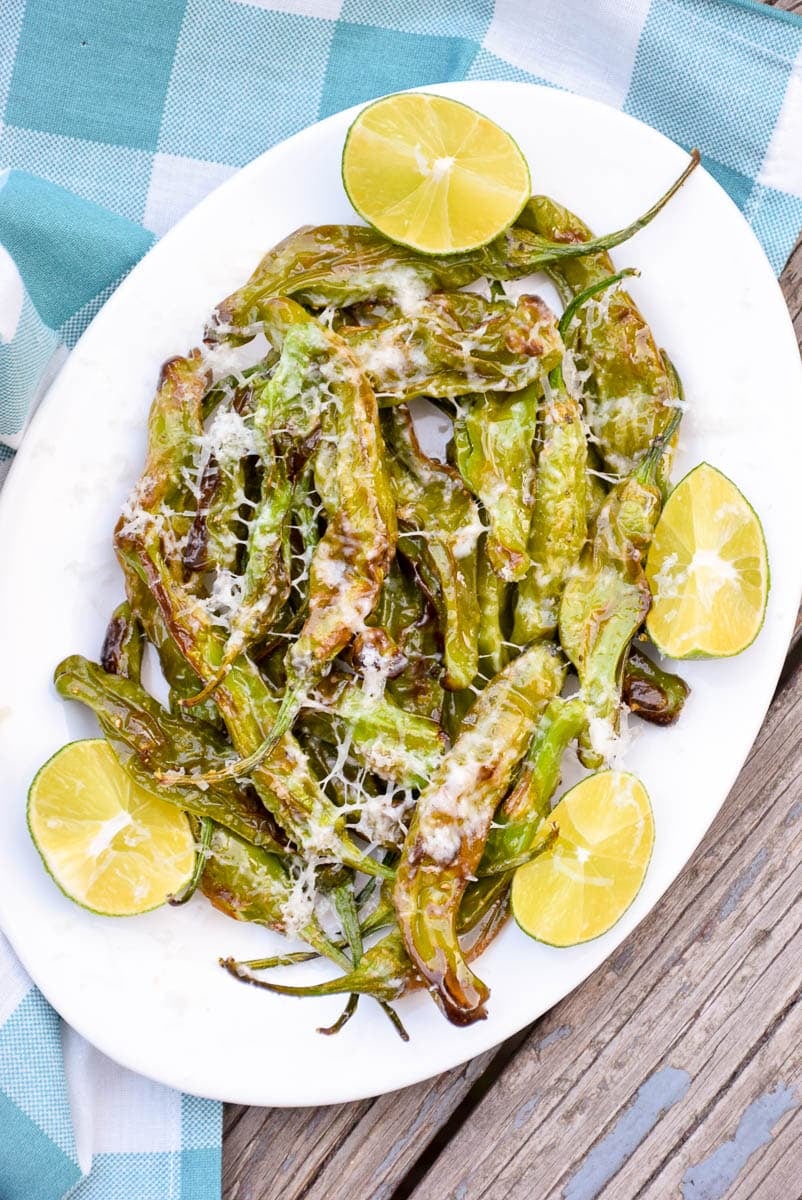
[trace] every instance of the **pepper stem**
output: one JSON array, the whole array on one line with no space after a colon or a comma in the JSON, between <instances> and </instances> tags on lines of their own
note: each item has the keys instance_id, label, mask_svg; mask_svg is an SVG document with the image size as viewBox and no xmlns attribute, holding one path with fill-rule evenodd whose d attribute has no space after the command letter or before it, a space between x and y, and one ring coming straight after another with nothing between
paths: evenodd
<instances>
[{"instance_id":1,"label":"pepper stem","mask_svg":"<svg viewBox=\"0 0 802 1200\"><path fill-rule=\"evenodd\" d=\"M536 846L514 857L509 858L502 862L490 863L485 867L477 869L477 878L485 878L497 875L505 875L529 863L547 851L555 842L559 835L559 829L556 824L552 824L542 841Z\"/></svg>"},{"instance_id":2,"label":"pepper stem","mask_svg":"<svg viewBox=\"0 0 802 1200\"><path fill-rule=\"evenodd\" d=\"M357 966L362 956L363 950L362 933L353 890L350 881L331 891L331 898L355 966Z\"/></svg>"},{"instance_id":3,"label":"pepper stem","mask_svg":"<svg viewBox=\"0 0 802 1200\"><path fill-rule=\"evenodd\" d=\"M181 698L180 703L183 708L192 708L208 700L228 674L239 651L237 653L225 655L213 677L208 681L200 691L191 696Z\"/></svg>"},{"instance_id":4,"label":"pepper stem","mask_svg":"<svg viewBox=\"0 0 802 1200\"><path fill-rule=\"evenodd\" d=\"M559 321L558 328L560 336L564 339L571 322L579 308L596 295L619 282L626 276L639 275L639 271L634 268L626 268L619 272L596 282L575 296L566 307ZM561 362L549 374L549 382L554 389L561 389L565 386Z\"/></svg>"},{"instance_id":5,"label":"pepper stem","mask_svg":"<svg viewBox=\"0 0 802 1200\"><path fill-rule=\"evenodd\" d=\"M266 958L240 961L239 965L254 970L264 970L287 966L314 960L323 956L317 951L302 951L300 952L291 952Z\"/></svg>"},{"instance_id":6,"label":"pepper stem","mask_svg":"<svg viewBox=\"0 0 802 1200\"><path fill-rule=\"evenodd\" d=\"M642 482L651 481L665 451L668 447L681 422L683 411L678 407L673 410L672 415L662 432L654 438L646 455L637 469L637 476Z\"/></svg>"},{"instance_id":7,"label":"pepper stem","mask_svg":"<svg viewBox=\"0 0 802 1200\"><path fill-rule=\"evenodd\" d=\"M188 776L174 776L169 772L158 776L161 782L189 784L202 787L248 774L270 755L283 737L290 729L303 703L304 691L299 688L286 692L270 731L259 746L249 754L212 771Z\"/></svg>"},{"instance_id":8,"label":"pepper stem","mask_svg":"<svg viewBox=\"0 0 802 1200\"><path fill-rule=\"evenodd\" d=\"M211 842L214 829L214 822L208 817L202 816L200 820L200 844L196 852L193 873L185 887L178 894L168 897L168 903L172 906L180 906L188 902L197 890L207 862L207 855Z\"/></svg>"},{"instance_id":9,"label":"pepper stem","mask_svg":"<svg viewBox=\"0 0 802 1200\"><path fill-rule=\"evenodd\" d=\"M358 967L363 951L362 935L354 893L349 882L333 890L331 894L333 903L352 956L354 967ZM352 993L349 997L345 1009L332 1026L319 1028L318 1032L329 1035L339 1032L355 1013L359 1002L359 993Z\"/></svg>"},{"instance_id":10,"label":"pepper stem","mask_svg":"<svg viewBox=\"0 0 802 1200\"><path fill-rule=\"evenodd\" d=\"M690 161L682 173L661 198L649 209L632 223L620 230L580 243L561 243L545 242L544 249L538 257L539 261L538 265L545 265L567 258L579 257L611 250L633 236L652 221L683 185L700 162L700 152L695 147L690 153Z\"/></svg>"},{"instance_id":11,"label":"pepper stem","mask_svg":"<svg viewBox=\"0 0 802 1200\"><path fill-rule=\"evenodd\" d=\"M219 959L220 965L233 977L257 987L277 994L300 997L320 997L352 992L354 986L364 981L356 969L333 979L310 985L297 986L272 983L266 980L258 979L247 971L244 964L230 957Z\"/></svg>"},{"instance_id":12,"label":"pepper stem","mask_svg":"<svg viewBox=\"0 0 802 1200\"><path fill-rule=\"evenodd\" d=\"M334 1023L329 1026L318 1027L317 1032L324 1035L331 1036L339 1032L348 1022L355 1013L359 1002L359 995L356 993L352 993L349 998L343 1011Z\"/></svg>"},{"instance_id":13,"label":"pepper stem","mask_svg":"<svg viewBox=\"0 0 802 1200\"><path fill-rule=\"evenodd\" d=\"M618 272L595 282L573 297L565 309L559 321L558 328L560 335L564 337L577 311L596 295L608 289L628 276L639 276L640 272L635 268L625 268Z\"/></svg>"},{"instance_id":14,"label":"pepper stem","mask_svg":"<svg viewBox=\"0 0 802 1200\"><path fill-rule=\"evenodd\" d=\"M239 962L231 958L221 959L219 964L238 980L277 994L301 997L308 996L319 997L350 992L349 1000L344 1011L332 1026L319 1028L318 1032L329 1035L339 1032L351 1017L356 1009L359 993L352 990L352 985L359 986L359 990L370 994L369 983L357 968L338 978L318 984L303 987L275 984L257 978L244 969L249 966L260 970L258 963L284 965L274 960L255 960L251 962ZM403 1041L409 1041L409 1036L397 1013L387 1001L374 996ZM286 962L291 956L282 956Z\"/></svg>"},{"instance_id":15,"label":"pepper stem","mask_svg":"<svg viewBox=\"0 0 802 1200\"><path fill-rule=\"evenodd\" d=\"M400 1018L393 1007L387 1001L379 1001L380 1006L387 1016L396 1030L402 1041L409 1042L410 1038L408 1033Z\"/></svg>"}]
</instances>

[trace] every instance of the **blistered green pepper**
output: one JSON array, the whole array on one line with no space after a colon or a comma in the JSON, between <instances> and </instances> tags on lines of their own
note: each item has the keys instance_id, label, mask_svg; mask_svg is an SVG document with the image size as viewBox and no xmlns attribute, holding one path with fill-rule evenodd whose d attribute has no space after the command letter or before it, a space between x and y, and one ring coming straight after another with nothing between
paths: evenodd
<instances>
[{"instance_id":1,"label":"blistered green pepper","mask_svg":"<svg viewBox=\"0 0 802 1200\"><path fill-rule=\"evenodd\" d=\"M182 701L196 695L203 682L184 657L172 637L155 600L135 571L126 568L123 562L126 591L132 611L143 627L146 639L156 650L161 670L169 687L170 708L173 713L186 712ZM208 725L220 731L223 727L223 723L214 701L210 699L190 710L193 720Z\"/></svg>"},{"instance_id":2,"label":"blistered green pepper","mask_svg":"<svg viewBox=\"0 0 802 1200\"><path fill-rule=\"evenodd\" d=\"M388 693L401 708L438 721L442 712L444 694L440 681L442 658L439 646L439 626L435 606L424 593L403 553L399 552L387 578L376 608L369 621L386 630L405 659L405 665L399 673L388 678L386 686Z\"/></svg>"},{"instance_id":3,"label":"blistered green pepper","mask_svg":"<svg viewBox=\"0 0 802 1200\"><path fill-rule=\"evenodd\" d=\"M250 773L254 787L268 810L299 849L314 857L326 857L372 874L388 874L381 865L361 854L344 831L344 818L321 790L298 743L287 732L276 746L268 763L259 760ZM162 559L157 538L141 540L117 530L116 549L127 573L138 575L158 603L164 623L185 658L199 675L208 679L218 667L223 654L223 641L200 602L175 583ZM216 692L216 703L225 721L234 748L240 758L227 769L180 776L168 772L160 776L165 783L204 787L236 774L238 763L261 748L279 710L263 678L246 656L239 657Z\"/></svg>"},{"instance_id":4,"label":"blistered green pepper","mask_svg":"<svg viewBox=\"0 0 802 1200\"><path fill-rule=\"evenodd\" d=\"M271 335L280 348L280 356L272 375L256 387L247 431L259 456L262 472L260 499L250 519L242 573L218 572L211 600L216 601L218 593L227 617L226 645L218 670L191 702L199 703L212 693L239 654L249 650L269 633L291 591L291 514L295 501L297 476L302 473L322 419L325 405L332 403L323 373L332 351L322 326L292 300L275 300L266 305L266 321Z\"/></svg>"},{"instance_id":5,"label":"blistered green pepper","mask_svg":"<svg viewBox=\"0 0 802 1200\"><path fill-rule=\"evenodd\" d=\"M208 386L209 376L199 351L195 350L189 356L170 359L162 366L158 388L149 412L147 452L144 468L135 488L123 509L122 522L140 528L152 521L161 524L164 536L178 545L178 539L188 531L192 518L188 513L192 497L186 474L194 468L198 445L203 433L202 401Z\"/></svg>"},{"instance_id":6,"label":"blistered green pepper","mask_svg":"<svg viewBox=\"0 0 802 1200\"><path fill-rule=\"evenodd\" d=\"M287 850L277 839L275 825L253 790L232 780L225 780L203 791L192 786L166 785L155 780L156 771L202 771L226 760L231 748L217 732L179 713L170 714L134 680L110 673L81 656L72 655L56 667L54 682L59 693L66 698L82 702L94 712L119 761L136 782L184 811L214 820L253 844L283 855Z\"/></svg>"},{"instance_id":7,"label":"blistered green pepper","mask_svg":"<svg viewBox=\"0 0 802 1200\"><path fill-rule=\"evenodd\" d=\"M394 702L391 696L374 693L351 680L330 677L313 693L315 704L306 723L318 727L323 738L341 744L346 733L358 762L378 777L401 787L421 787L443 755L445 738L438 723L422 715L405 711Z\"/></svg>"},{"instance_id":8,"label":"blistered green pepper","mask_svg":"<svg viewBox=\"0 0 802 1200\"><path fill-rule=\"evenodd\" d=\"M539 638L552 636L556 630L558 603L566 578L577 562L587 537L589 492L588 453L582 408L565 381L562 366L557 366L550 374L540 417L536 475L533 487L535 497L528 542L528 551L532 566L518 587L512 641L524 646ZM571 327L576 313L597 294L615 285L626 271L592 283L570 302L560 321L561 334Z\"/></svg>"},{"instance_id":9,"label":"blistered green pepper","mask_svg":"<svg viewBox=\"0 0 802 1200\"><path fill-rule=\"evenodd\" d=\"M123 601L114 611L107 627L101 652L101 665L106 672L131 680L135 683L140 682L144 645L144 632L138 617L134 614L128 601Z\"/></svg>"},{"instance_id":10,"label":"blistered green pepper","mask_svg":"<svg viewBox=\"0 0 802 1200\"><path fill-rule=\"evenodd\" d=\"M424 982L406 951L403 937L398 929L393 929L364 953L357 967L332 980L305 986L277 984L252 976L249 969L262 969L283 964L278 960L264 960L242 964L230 958L221 961L221 965L239 980L278 994L300 997L317 997L349 993L368 995L385 1004L423 986ZM476 899L459 914L457 929L459 936L470 935L462 951L466 962L472 961L479 956L496 935L507 918L507 893L509 884L494 888L471 886ZM403 1027L397 1024L398 1031L404 1040L408 1039Z\"/></svg>"},{"instance_id":11,"label":"blistered green pepper","mask_svg":"<svg viewBox=\"0 0 802 1200\"><path fill-rule=\"evenodd\" d=\"M507 789L513 772L525 753L539 717L549 699L561 689L565 671L563 660L553 645L538 645L523 652L482 691L464 720L458 740L434 772L427 788L421 793L395 874L394 904L407 951L417 970L429 983L435 999L451 1022L464 1025L484 1016L488 990L468 967L457 938L457 918L463 895L480 862L495 809Z\"/></svg>"},{"instance_id":12,"label":"blistered green pepper","mask_svg":"<svg viewBox=\"0 0 802 1200\"><path fill-rule=\"evenodd\" d=\"M387 442L389 470L396 499L402 549L406 557L414 562L422 583L437 609L443 638L444 686L452 691L471 685L478 669L478 635L480 616L477 595L477 542L483 530L478 507L453 469L424 455L420 449L408 411L402 406L383 414L383 426Z\"/></svg>"},{"instance_id":13,"label":"blistered green pepper","mask_svg":"<svg viewBox=\"0 0 802 1200\"><path fill-rule=\"evenodd\" d=\"M481 297L465 293L432 294L413 315L369 327L347 327L339 331L370 380L380 404L406 402L420 395L445 399L481 390L496 393L515 392L536 382L558 363L563 349L555 318L545 303L537 296L520 296L515 304L485 301Z\"/></svg>"},{"instance_id":14,"label":"blistered green pepper","mask_svg":"<svg viewBox=\"0 0 802 1200\"><path fill-rule=\"evenodd\" d=\"M139 541L155 540L163 545L173 578L183 578L182 545L192 523L191 508L193 497L189 481L195 472L198 447L203 431L203 402L209 378L198 350L186 357L169 360L162 368L158 387L149 411L146 461L141 475L122 509L115 536ZM156 647L164 676L171 688L171 704L197 692L201 682L175 646L152 599L131 572L126 572L126 588L131 609L143 626L147 640ZM195 716L215 724L218 714L212 705L207 705Z\"/></svg>"},{"instance_id":15,"label":"blistered green pepper","mask_svg":"<svg viewBox=\"0 0 802 1200\"><path fill-rule=\"evenodd\" d=\"M478 679L487 681L500 672L510 659L511 647L505 636L504 624L510 588L493 569L488 560L487 553L488 535L484 542L479 545L477 591L480 613L478 638L479 664Z\"/></svg>"},{"instance_id":16,"label":"blistered green pepper","mask_svg":"<svg viewBox=\"0 0 802 1200\"><path fill-rule=\"evenodd\" d=\"M519 584L515 608L512 639L517 645L526 645L539 638L551 636L556 628L558 600L567 574L577 562L587 535L586 474L586 443L581 414L575 401L561 388L550 395L544 405L541 426L541 444L537 454L536 495L528 541L528 556L532 564L526 576Z\"/></svg>"},{"instance_id":17,"label":"blistered green pepper","mask_svg":"<svg viewBox=\"0 0 802 1200\"><path fill-rule=\"evenodd\" d=\"M624 669L622 698L631 711L648 722L662 726L676 723L690 691L688 684L677 674L665 671L633 642Z\"/></svg>"},{"instance_id":18,"label":"blistered green pepper","mask_svg":"<svg viewBox=\"0 0 802 1200\"><path fill-rule=\"evenodd\" d=\"M252 502L247 493L249 462L254 460L256 449L250 419L254 389L263 378L255 372L248 383L242 386L222 389L204 445L208 442L208 454L199 465L195 516L184 543L182 555L186 573L211 571L236 572L247 533L246 517L250 516Z\"/></svg>"},{"instance_id":19,"label":"blistered green pepper","mask_svg":"<svg viewBox=\"0 0 802 1200\"><path fill-rule=\"evenodd\" d=\"M327 512L328 524L311 560L307 617L296 640L291 643L286 658L286 689L273 726L261 748L246 758L237 770L246 771L270 751L292 723L309 692L329 668L331 663L364 625L375 606L394 554L397 533L395 506L383 454L383 444L374 392L337 336L321 328L330 354L330 389L335 402L324 409L321 422L321 436L334 446L334 476L329 486L336 490L336 508Z\"/></svg>"},{"instance_id":20,"label":"blistered green pepper","mask_svg":"<svg viewBox=\"0 0 802 1200\"><path fill-rule=\"evenodd\" d=\"M585 703L577 698L566 700L556 696L547 706L541 717L515 785L495 815L494 824L489 833L478 872L480 876L508 875L529 852L549 811L551 798L559 783L561 760L568 745L582 730L586 721Z\"/></svg>"},{"instance_id":21,"label":"blistered green pepper","mask_svg":"<svg viewBox=\"0 0 802 1200\"><path fill-rule=\"evenodd\" d=\"M657 346L650 329L630 294L620 287L583 307L564 336L575 369L585 379L583 391L586 420L607 469L622 475L632 471L664 427L680 399L672 371L664 353ZM521 218L545 237L563 237L579 244L590 239L590 231L574 214L545 197L534 197ZM549 271L568 297L611 275L613 268L608 254L595 254L554 264ZM670 459L666 455L663 466L667 471Z\"/></svg>"},{"instance_id":22,"label":"blistered green pepper","mask_svg":"<svg viewBox=\"0 0 802 1200\"><path fill-rule=\"evenodd\" d=\"M599 767L604 762L606 745L618 729L624 666L629 645L646 616L652 599L642 566L662 505L662 493L656 478L660 458L678 426L681 414L675 410L674 416L636 470L612 488L596 520L593 535L576 571L567 580L560 603L559 624L560 642L579 675L582 699L587 703L588 725L580 740L580 758L587 767Z\"/></svg>"},{"instance_id":23,"label":"blistered green pepper","mask_svg":"<svg viewBox=\"0 0 802 1200\"><path fill-rule=\"evenodd\" d=\"M287 933L287 907L293 893L293 881L281 859L259 847L252 845L228 830L214 826L206 864L200 883L200 889L215 907L233 919L261 924L277 932ZM314 915L297 931L297 935L322 954L348 969L351 965L348 960L326 935Z\"/></svg>"},{"instance_id":24,"label":"blistered green pepper","mask_svg":"<svg viewBox=\"0 0 802 1200\"><path fill-rule=\"evenodd\" d=\"M508 582L522 580L530 567L529 539L535 495L535 470L534 443L537 427L539 398L543 385L533 385L508 397L487 393L470 396L461 403L454 425L455 463L466 485L483 504L489 527L484 550L492 568L501 579Z\"/></svg>"},{"instance_id":25,"label":"blistered green pepper","mask_svg":"<svg viewBox=\"0 0 802 1200\"><path fill-rule=\"evenodd\" d=\"M264 301L278 295L294 296L301 303L320 308L350 306L365 300L386 299L409 313L432 292L458 289L483 276L493 279L509 279L527 275L546 266L592 252L602 252L623 243L651 221L685 181L700 159L694 150L689 166L659 201L633 223L584 247L562 240L552 240L518 223L482 249L441 258L420 255L409 249L390 243L374 229L347 224L300 228L266 254L246 284L219 305L208 336L223 337L260 325Z\"/></svg>"}]
</instances>

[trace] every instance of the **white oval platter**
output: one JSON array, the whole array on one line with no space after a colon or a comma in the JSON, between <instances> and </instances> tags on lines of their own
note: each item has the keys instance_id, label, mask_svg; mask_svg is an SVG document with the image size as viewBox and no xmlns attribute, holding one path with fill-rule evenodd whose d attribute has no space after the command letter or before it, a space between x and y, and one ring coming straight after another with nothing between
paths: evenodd
<instances>
[{"instance_id":1,"label":"white oval platter","mask_svg":"<svg viewBox=\"0 0 802 1200\"><path fill-rule=\"evenodd\" d=\"M797 609L802 581L798 494L802 423L802 371L789 317L766 259L740 213L710 176L699 170L659 219L614 255L617 263L642 269L633 291L681 373L689 401L675 477L706 458L743 488L763 520L773 572L766 624L756 643L738 659L683 665L693 691L679 725L667 731L641 726L626 760L650 790L656 814L656 848L642 892L617 927L595 942L561 952L531 942L511 923L481 960L481 973L492 988L488 1019L464 1030L448 1026L425 993L398 1004L412 1041L403 1045L377 1006L366 1000L342 1034L326 1039L314 1031L337 1016L342 1001L282 999L236 983L216 965L219 954L247 958L275 952L279 939L263 930L229 921L197 896L189 906L125 920L99 918L69 903L49 880L26 832L26 790L38 766L65 742L97 731L80 707L60 701L51 684L52 669L68 652L97 657L107 617L123 592L110 541L115 517L143 461L146 414L161 361L196 344L213 305L246 278L264 251L300 224L354 220L340 182L340 148L355 110L333 116L275 147L219 188L158 243L108 301L68 360L32 423L0 499L0 924L42 992L70 1024L108 1055L137 1071L189 1092L256 1105L324 1105L390 1091L446 1070L510 1036L573 990L630 934L677 876L726 798L770 703ZM463 83L430 88L479 108L511 132L530 160L534 190L550 193L576 210L599 232L617 228L645 209L683 167L687 155L664 137L629 116L560 91L513 83ZM327 968L312 963L294 970L300 981L322 978Z\"/></svg>"}]
</instances>

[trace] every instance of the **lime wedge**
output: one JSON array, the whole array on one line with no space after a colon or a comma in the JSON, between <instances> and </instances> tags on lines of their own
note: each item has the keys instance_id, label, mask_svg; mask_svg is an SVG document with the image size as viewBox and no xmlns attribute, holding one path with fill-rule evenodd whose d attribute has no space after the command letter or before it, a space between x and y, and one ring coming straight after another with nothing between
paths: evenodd
<instances>
[{"instance_id":1,"label":"lime wedge","mask_svg":"<svg viewBox=\"0 0 802 1200\"><path fill-rule=\"evenodd\" d=\"M427 254L448 254L480 247L504 231L517 217L531 194L527 161L511 137L489 119L459 102L434 95L405 93L388 96L364 108L348 131L342 158L342 177L347 194L357 213L388 238Z\"/></svg>"},{"instance_id":2,"label":"lime wedge","mask_svg":"<svg viewBox=\"0 0 802 1200\"><path fill-rule=\"evenodd\" d=\"M27 815L31 836L52 878L69 898L99 915L124 916L142 913L161 905L189 881L195 861L195 844L188 820L181 811L135 784L121 767L108 743L103 738L72 742L57 752L38 772L29 790Z\"/></svg>"},{"instance_id":3,"label":"lime wedge","mask_svg":"<svg viewBox=\"0 0 802 1200\"><path fill-rule=\"evenodd\" d=\"M638 779L629 773L610 769L591 775L569 790L556 806L544 828L544 834L555 823L559 832L555 840L539 857L515 871L511 894L512 912L518 924L529 936L555 947L566 947L589 941L610 929L630 906L641 887L651 856L654 839L654 822L648 794Z\"/></svg>"},{"instance_id":4,"label":"lime wedge","mask_svg":"<svg viewBox=\"0 0 802 1200\"><path fill-rule=\"evenodd\" d=\"M769 587L768 555L760 520L743 495L727 477L705 462L685 476L670 496L658 522L645 569L654 601L647 619L647 630L662 653L674 659L733 656L753 643L764 621Z\"/></svg>"}]
</instances>

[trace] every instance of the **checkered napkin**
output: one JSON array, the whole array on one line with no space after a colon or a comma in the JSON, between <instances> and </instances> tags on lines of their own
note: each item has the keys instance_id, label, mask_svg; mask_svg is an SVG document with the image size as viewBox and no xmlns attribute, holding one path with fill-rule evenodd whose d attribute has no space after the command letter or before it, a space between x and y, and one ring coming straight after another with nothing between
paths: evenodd
<instances>
[{"instance_id":1,"label":"checkered napkin","mask_svg":"<svg viewBox=\"0 0 802 1200\"><path fill-rule=\"evenodd\" d=\"M158 1085L114 1064L62 1023L21 968L5 938L0 933L0 1200L106 1200L220 1200L220 1106Z\"/></svg>"},{"instance_id":2,"label":"checkered napkin","mask_svg":"<svg viewBox=\"0 0 802 1200\"><path fill-rule=\"evenodd\" d=\"M802 19L744 0L486 0L4 0L0 14L0 339L0 474L8 465L36 402L94 313L150 245L207 192L260 152L319 117L399 88L465 78L533 81L572 90L630 112L685 146L700 145L705 164L738 204L779 273L802 225ZM63 1026L19 967L0 935L0 1200L177 1200L210 1200L219 1196L219 1107L181 1096L116 1067Z\"/></svg>"}]
</instances>

